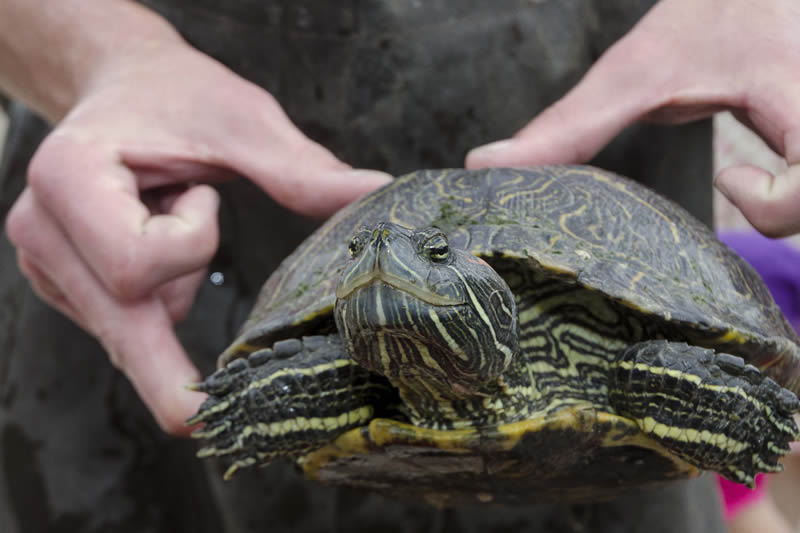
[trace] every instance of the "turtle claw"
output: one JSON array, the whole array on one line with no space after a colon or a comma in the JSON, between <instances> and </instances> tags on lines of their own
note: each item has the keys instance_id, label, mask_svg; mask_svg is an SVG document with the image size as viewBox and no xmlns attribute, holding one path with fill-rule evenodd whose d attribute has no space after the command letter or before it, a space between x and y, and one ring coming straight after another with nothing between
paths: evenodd
<instances>
[{"instance_id":1,"label":"turtle claw","mask_svg":"<svg viewBox=\"0 0 800 533\"><path fill-rule=\"evenodd\" d=\"M185 427L189 427L197 424L203 421L203 413L198 413L184 421L184 425ZM190 435L194 436L195 432L194 432Z\"/></svg>"},{"instance_id":2,"label":"turtle claw","mask_svg":"<svg viewBox=\"0 0 800 533\"><path fill-rule=\"evenodd\" d=\"M783 464L779 464L781 463L774 465L769 471L772 473L778 473L783 472L784 468Z\"/></svg>"},{"instance_id":3,"label":"turtle claw","mask_svg":"<svg viewBox=\"0 0 800 533\"><path fill-rule=\"evenodd\" d=\"M203 381L199 383L190 384L186 386L189 390L207 393L218 396L222 396L234 390L241 388L243 384L248 381L246 370L250 368L246 359L235 359L226 366L217 370Z\"/></svg>"},{"instance_id":4,"label":"turtle claw","mask_svg":"<svg viewBox=\"0 0 800 533\"><path fill-rule=\"evenodd\" d=\"M227 481L231 479L235 473L239 470L240 467L238 463L234 463L229 467L227 468L223 475L223 480Z\"/></svg>"},{"instance_id":5,"label":"turtle claw","mask_svg":"<svg viewBox=\"0 0 800 533\"><path fill-rule=\"evenodd\" d=\"M246 457L248 458L241 459L234 462L229 466L223 475L223 479L226 481L230 480L233 476L239 469L249 467L255 465L258 461L253 457Z\"/></svg>"},{"instance_id":6,"label":"turtle claw","mask_svg":"<svg viewBox=\"0 0 800 533\"><path fill-rule=\"evenodd\" d=\"M189 418L184 423L185 426L192 426L206 421L212 418L217 411L213 408L221 403L219 400L208 398L201 406L198 412Z\"/></svg>"},{"instance_id":7,"label":"turtle claw","mask_svg":"<svg viewBox=\"0 0 800 533\"><path fill-rule=\"evenodd\" d=\"M207 425L201 428L195 430L190 434L191 438L198 439L209 439L217 436L224 431L230 427L230 421L225 421L212 426Z\"/></svg>"},{"instance_id":8,"label":"turtle claw","mask_svg":"<svg viewBox=\"0 0 800 533\"><path fill-rule=\"evenodd\" d=\"M206 447L199 449L196 453L197 458L204 458L211 457L217 455L217 449L213 447Z\"/></svg>"},{"instance_id":9,"label":"turtle claw","mask_svg":"<svg viewBox=\"0 0 800 533\"><path fill-rule=\"evenodd\" d=\"M193 392L197 392L206 393L208 392L207 387L204 381L203 382L189 383L184 385L184 389Z\"/></svg>"}]
</instances>

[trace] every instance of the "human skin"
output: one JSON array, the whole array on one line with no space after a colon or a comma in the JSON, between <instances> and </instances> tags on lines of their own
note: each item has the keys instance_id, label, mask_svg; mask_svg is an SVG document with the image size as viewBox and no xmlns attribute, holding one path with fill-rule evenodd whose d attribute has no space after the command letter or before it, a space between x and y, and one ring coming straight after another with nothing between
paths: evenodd
<instances>
[{"instance_id":1,"label":"human skin","mask_svg":"<svg viewBox=\"0 0 800 533\"><path fill-rule=\"evenodd\" d=\"M800 47L800 4L795 0L662 0L626 35L611 47L569 93L549 107L511 138L470 151L465 162L468 168L587 162L626 126L640 119L676 124L702 118L726 109L763 138L787 163L788 169L777 176L753 166L737 166L721 170L714 184L760 232L772 237L785 236L800 232Z\"/></svg>"},{"instance_id":2,"label":"human skin","mask_svg":"<svg viewBox=\"0 0 800 533\"><path fill-rule=\"evenodd\" d=\"M186 315L218 245L217 192L205 183L227 179L235 174L245 175L281 204L304 215L325 216L391 178L383 173L353 170L322 147L306 138L289 120L272 96L186 44L172 27L148 9L127 0L5 0L0 3L0 87L57 125L30 162L27 186L7 217L6 232L17 250L19 266L39 295L101 341L113 363L128 376L162 427L170 433L185 434L184 420L195 411L202 396L183 389L200 377L175 336L172 326Z\"/></svg>"},{"instance_id":3,"label":"human skin","mask_svg":"<svg viewBox=\"0 0 800 533\"><path fill-rule=\"evenodd\" d=\"M57 127L37 151L29 170L28 185L7 218L7 232L18 253L19 265L39 295L101 341L113 361L130 379L165 431L184 434L183 420L193 413L201 397L181 389L198 375L173 333L173 324L186 314L218 241L215 191L197 182L212 182L236 173L250 178L280 203L302 213L323 216L386 181L386 176L366 171L355 171L297 131L271 96L187 45L165 21L146 9L126 0L5 0L0 3L0 87L46 116ZM798 62L798 13L791 0L776 0L756 4L742 0L663 0L625 37L604 56L576 88L509 141L468 155L469 167L587 161L624 126L642 117L680 122L704 116L712 110L735 107L791 163L798 159L797 104L790 105L799 85L789 79ZM796 165L786 175L773 178L754 169L733 169L720 175L716 183L764 231L773 234L800 231L800 219L790 206L800 200ZM158 186L177 184L184 187L153 195ZM757 34L764 42L745 42Z\"/></svg>"},{"instance_id":4,"label":"human skin","mask_svg":"<svg viewBox=\"0 0 800 533\"><path fill-rule=\"evenodd\" d=\"M779 533L791 533L795 531L789 524L770 497L768 495L742 510L728 522L729 533L758 533L762 532Z\"/></svg>"}]
</instances>

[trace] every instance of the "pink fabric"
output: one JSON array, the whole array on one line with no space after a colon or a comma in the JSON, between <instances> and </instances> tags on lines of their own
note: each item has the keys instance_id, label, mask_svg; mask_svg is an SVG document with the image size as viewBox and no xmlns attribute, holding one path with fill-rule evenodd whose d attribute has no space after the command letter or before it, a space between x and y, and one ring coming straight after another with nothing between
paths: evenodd
<instances>
[{"instance_id":1,"label":"pink fabric","mask_svg":"<svg viewBox=\"0 0 800 533\"><path fill-rule=\"evenodd\" d=\"M756 486L753 490L744 485L730 481L717 475L717 477L724 505L725 515L726 520L731 520L742 510L750 505L759 501L765 496L768 477L760 474L756 478Z\"/></svg>"}]
</instances>

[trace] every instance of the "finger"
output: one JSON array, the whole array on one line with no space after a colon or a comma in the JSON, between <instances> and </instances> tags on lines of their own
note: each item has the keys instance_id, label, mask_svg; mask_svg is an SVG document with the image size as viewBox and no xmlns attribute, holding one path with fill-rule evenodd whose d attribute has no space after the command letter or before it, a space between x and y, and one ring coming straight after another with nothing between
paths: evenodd
<instances>
[{"instance_id":1,"label":"finger","mask_svg":"<svg viewBox=\"0 0 800 533\"><path fill-rule=\"evenodd\" d=\"M173 324L180 322L185 319L193 304L198 289L207 277L207 269L203 268L167 283L158 289L158 294L166 309Z\"/></svg>"},{"instance_id":2,"label":"finger","mask_svg":"<svg viewBox=\"0 0 800 533\"><path fill-rule=\"evenodd\" d=\"M308 173L302 173L302 169L296 169L283 175L283 179L277 179L267 192L280 203L286 207L305 215L321 218L329 216L348 204L360 198L366 194L391 182L391 175L377 171L361 169L342 171L329 171L325 169L308 169Z\"/></svg>"},{"instance_id":3,"label":"finger","mask_svg":"<svg viewBox=\"0 0 800 533\"><path fill-rule=\"evenodd\" d=\"M82 261L80 256L44 208L38 204L32 194L24 194L23 205L14 208L9 216L8 231L13 240L24 240L26 252L52 276L51 283L62 291L65 298L73 308L81 310L89 332L96 336L107 350L112 361L130 380L163 429L171 433L186 434L183 421L194 413L203 398L182 388L185 384L197 381L199 374L176 339L168 312L159 297L151 296L132 302L120 302L110 294Z\"/></svg>"},{"instance_id":4,"label":"finger","mask_svg":"<svg viewBox=\"0 0 800 533\"><path fill-rule=\"evenodd\" d=\"M720 172L716 178L715 185L742 213L754 227L764 234L771 237L781 237L800 232L800 170L800 164L792 165L782 174L774 175L754 166L739 166L728 168Z\"/></svg>"},{"instance_id":5,"label":"finger","mask_svg":"<svg viewBox=\"0 0 800 533\"><path fill-rule=\"evenodd\" d=\"M177 198L170 213L153 216L139 198L135 177L127 168L117 163L107 149L76 142L61 135L45 141L29 167L29 184L38 201L57 219L80 254L105 286L115 294L130 299L146 294L165 282L205 266L216 251L218 240L216 215L218 196L212 188L205 186L190 187Z\"/></svg>"},{"instance_id":6,"label":"finger","mask_svg":"<svg viewBox=\"0 0 800 533\"><path fill-rule=\"evenodd\" d=\"M197 412L205 396L184 389L187 384L199 382L200 374L191 362L176 337L166 308L158 298L149 298L140 302L110 309L115 313L107 322L101 340L113 363L126 375L163 430L174 435L188 435L191 429L185 426L185 421Z\"/></svg>"},{"instance_id":7,"label":"finger","mask_svg":"<svg viewBox=\"0 0 800 533\"><path fill-rule=\"evenodd\" d=\"M134 171L140 191L173 186L177 183L183 184L194 183L220 183L234 179L236 175L232 170L213 164L202 158L197 160L182 158L174 153L165 153L159 152L148 146L146 151L136 151L129 149L123 149L121 155L121 162L127 167Z\"/></svg>"},{"instance_id":8,"label":"finger","mask_svg":"<svg viewBox=\"0 0 800 533\"><path fill-rule=\"evenodd\" d=\"M325 217L335 212L342 207L368 193L390 182L392 177L386 173L370 170L347 168L320 146L307 144L311 141L297 141L296 145L275 151L269 150L265 155L263 148L242 155L239 167L240 171L258 185L278 203L301 214L317 217ZM263 157L257 157L260 151Z\"/></svg>"},{"instance_id":9,"label":"finger","mask_svg":"<svg viewBox=\"0 0 800 533\"><path fill-rule=\"evenodd\" d=\"M580 82L562 98L543 111L512 138L479 147L468 153L466 160L466 168L572 163L587 162L625 127L650 110L659 107L663 92L657 80L642 75L646 71L639 66L642 59L642 52L628 37L622 39L597 61ZM653 61L652 57L645 60Z\"/></svg>"},{"instance_id":10,"label":"finger","mask_svg":"<svg viewBox=\"0 0 800 533\"><path fill-rule=\"evenodd\" d=\"M252 180L280 204L299 213L315 217L327 216L365 194L390 182L393 176L383 172L361 169L353 169L338 159L327 149L309 139L292 123L272 97L259 88L256 100L261 104L246 114L248 120L235 123L235 129L218 136L212 141L224 158L235 170Z\"/></svg>"},{"instance_id":11,"label":"finger","mask_svg":"<svg viewBox=\"0 0 800 533\"><path fill-rule=\"evenodd\" d=\"M83 329L86 329L87 325L83 317L66 299L63 293L52 281L49 276L45 274L42 268L36 265L35 261L27 254L22 250L17 250L17 258L20 269L29 281L34 291L43 301L63 314Z\"/></svg>"},{"instance_id":12,"label":"finger","mask_svg":"<svg viewBox=\"0 0 800 533\"><path fill-rule=\"evenodd\" d=\"M40 247L39 242L50 242L54 236L48 232L48 227L40 228L36 217L35 200L32 195L30 189L26 187L15 202L7 217L6 228L8 238L17 250L17 262L21 272L29 281L35 293L43 300L57 309L84 328L85 323L80 315L66 299L62 291L57 287L36 255Z\"/></svg>"}]
</instances>

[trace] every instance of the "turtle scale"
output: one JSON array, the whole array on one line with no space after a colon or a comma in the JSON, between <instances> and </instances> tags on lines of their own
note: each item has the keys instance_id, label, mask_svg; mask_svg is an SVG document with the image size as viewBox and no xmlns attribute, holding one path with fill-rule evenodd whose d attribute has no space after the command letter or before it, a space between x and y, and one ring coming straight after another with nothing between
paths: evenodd
<instances>
[{"instance_id":1,"label":"turtle scale","mask_svg":"<svg viewBox=\"0 0 800 533\"><path fill-rule=\"evenodd\" d=\"M598 291L628 307L689 332L700 345L713 346L745 359L794 392L800 392L800 340L783 316L757 273L739 256L714 237L713 232L680 207L632 180L588 166L556 166L531 169L425 170L407 174L340 211L286 258L265 284L240 336L220 358L220 365L280 339L318 332L330 319L336 283L348 257L346 243L356 229L385 220L408 227L438 226L447 233L451 244L485 258L504 256Z\"/></svg>"}]
</instances>

